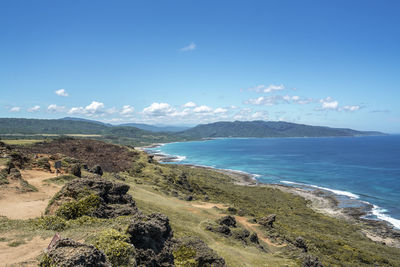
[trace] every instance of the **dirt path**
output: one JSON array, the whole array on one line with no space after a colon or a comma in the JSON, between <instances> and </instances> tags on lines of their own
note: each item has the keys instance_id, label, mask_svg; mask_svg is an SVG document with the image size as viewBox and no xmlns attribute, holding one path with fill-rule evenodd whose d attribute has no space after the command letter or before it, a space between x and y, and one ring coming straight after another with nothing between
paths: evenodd
<instances>
[{"instance_id":1,"label":"dirt path","mask_svg":"<svg viewBox=\"0 0 400 267\"><path fill-rule=\"evenodd\" d=\"M18 186L18 182L12 182L8 185L4 186L0 189L0 215L13 219L25 219L34 218L42 215L44 212L48 202L61 187L54 184L47 184L43 183L43 180L54 177L53 173L36 170L23 170L21 173L23 178L30 184L34 186L38 189L38 192L33 192L21 193L15 187Z\"/></svg>"},{"instance_id":2,"label":"dirt path","mask_svg":"<svg viewBox=\"0 0 400 267\"><path fill-rule=\"evenodd\" d=\"M27 243L22 244L17 247L11 247L7 245L7 242L0 242L0 266L37 266L36 258L40 253L42 248L46 248L50 242L52 238L45 239L40 238L42 237L37 236L32 239L33 240L25 241Z\"/></svg>"},{"instance_id":3,"label":"dirt path","mask_svg":"<svg viewBox=\"0 0 400 267\"><path fill-rule=\"evenodd\" d=\"M251 230L253 232L257 233L259 239L271 246L278 247L282 247L287 246L284 244L278 244L274 243L264 235L260 229L259 229L257 224L253 224L247 221L247 218L242 216L234 216L237 222L247 229L247 230ZM193 207L206 209L210 209L214 207L217 207L221 209L227 208L227 205L221 204L212 203L200 202L201 203L192 204Z\"/></svg>"}]
</instances>

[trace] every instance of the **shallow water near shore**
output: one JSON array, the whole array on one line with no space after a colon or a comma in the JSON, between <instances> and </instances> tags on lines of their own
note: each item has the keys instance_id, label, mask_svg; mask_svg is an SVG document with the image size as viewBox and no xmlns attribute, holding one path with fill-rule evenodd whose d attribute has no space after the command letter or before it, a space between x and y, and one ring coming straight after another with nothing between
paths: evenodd
<instances>
[{"instance_id":1,"label":"shallow water near shore","mask_svg":"<svg viewBox=\"0 0 400 267\"><path fill-rule=\"evenodd\" d=\"M319 189L329 191L337 196L342 206L364 206L370 203L372 208L368 217L387 221L396 227L400 228L400 168L400 135L390 135L386 136L314 138L254 138L216 139L212 140L166 144L155 148L151 148L150 151L175 156L177 163L201 165L222 169L230 169L254 174L258 181L265 183L276 183L312 189Z\"/></svg>"}]
</instances>

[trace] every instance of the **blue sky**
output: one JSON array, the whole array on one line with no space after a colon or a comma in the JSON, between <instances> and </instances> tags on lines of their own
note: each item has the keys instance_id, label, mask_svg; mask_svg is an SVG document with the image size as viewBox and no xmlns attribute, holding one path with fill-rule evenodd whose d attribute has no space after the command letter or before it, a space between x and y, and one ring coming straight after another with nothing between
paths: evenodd
<instances>
[{"instance_id":1,"label":"blue sky","mask_svg":"<svg viewBox=\"0 0 400 267\"><path fill-rule=\"evenodd\" d=\"M283 120L300 123L400 133L400 30L399 1L191 1L16 1L0 1L0 117L57 118L68 116L81 117L115 123L126 122L140 122L178 125L203 123L224 120Z\"/></svg>"}]
</instances>

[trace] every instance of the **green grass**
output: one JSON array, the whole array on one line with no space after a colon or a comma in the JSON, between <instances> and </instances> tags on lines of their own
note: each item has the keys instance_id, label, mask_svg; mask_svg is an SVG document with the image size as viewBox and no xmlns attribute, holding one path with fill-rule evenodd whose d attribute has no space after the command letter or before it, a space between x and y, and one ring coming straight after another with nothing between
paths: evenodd
<instances>
[{"instance_id":1,"label":"green grass","mask_svg":"<svg viewBox=\"0 0 400 267\"><path fill-rule=\"evenodd\" d=\"M53 183L58 185L62 185L77 178L76 176L72 175L61 175L56 177L55 177L44 180L44 182L49 183Z\"/></svg>"},{"instance_id":2,"label":"green grass","mask_svg":"<svg viewBox=\"0 0 400 267\"><path fill-rule=\"evenodd\" d=\"M5 166L7 163L9 159L7 158L0 158L0 166Z\"/></svg>"}]
</instances>

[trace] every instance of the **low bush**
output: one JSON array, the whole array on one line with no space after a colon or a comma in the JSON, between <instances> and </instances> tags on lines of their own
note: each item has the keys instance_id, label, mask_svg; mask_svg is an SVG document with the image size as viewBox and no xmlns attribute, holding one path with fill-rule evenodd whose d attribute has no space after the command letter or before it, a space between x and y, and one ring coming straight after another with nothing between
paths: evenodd
<instances>
[{"instance_id":1,"label":"low bush","mask_svg":"<svg viewBox=\"0 0 400 267\"><path fill-rule=\"evenodd\" d=\"M39 218L34 220L34 222L35 226L46 230L61 231L66 229L67 227L67 221L64 219L58 216L51 215L49 216L43 216Z\"/></svg>"},{"instance_id":2,"label":"low bush","mask_svg":"<svg viewBox=\"0 0 400 267\"><path fill-rule=\"evenodd\" d=\"M108 229L103 231L98 235L96 240L94 244L98 249L104 252L108 260L114 267L121 266L136 266L134 257L135 251L133 245L129 243L129 239L127 235L120 232L114 229Z\"/></svg>"},{"instance_id":3,"label":"low bush","mask_svg":"<svg viewBox=\"0 0 400 267\"><path fill-rule=\"evenodd\" d=\"M61 217L67 220L75 219L82 216L86 215L90 216L99 207L101 203L101 198L96 195L92 194L90 195L82 198L76 201L73 201L67 202L60 206L56 212L56 215Z\"/></svg>"}]
</instances>

